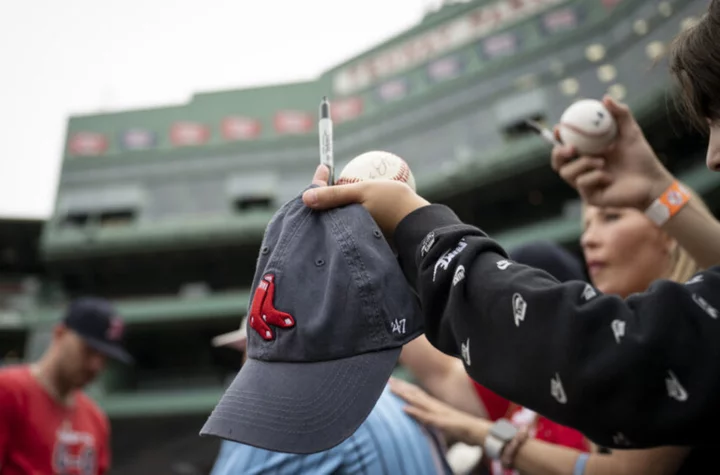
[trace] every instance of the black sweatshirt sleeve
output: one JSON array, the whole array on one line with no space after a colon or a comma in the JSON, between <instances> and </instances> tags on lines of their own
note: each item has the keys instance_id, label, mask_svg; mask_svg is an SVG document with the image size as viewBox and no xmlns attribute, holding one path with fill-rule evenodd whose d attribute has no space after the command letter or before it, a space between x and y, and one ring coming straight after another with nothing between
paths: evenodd
<instances>
[{"instance_id":1,"label":"black sweatshirt sleeve","mask_svg":"<svg viewBox=\"0 0 720 475\"><path fill-rule=\"evenodd\" d=\"M624 299L602 294L584 281L560 283L546 273L511 261L503 249L480 230L462 223L448 207L431 204L412 213L399 224L394 240L404 272L420 296L428 340L444 353L462 356L467 371L474 380L510 400L531 409L559 423L576 428L598 444L616 448L667 445L697 445L720 442L720 433L714 430L720 422L720 295L720 267L698 274L686 284L658 280L647 292Z\"/></svg>"}]
</instances>

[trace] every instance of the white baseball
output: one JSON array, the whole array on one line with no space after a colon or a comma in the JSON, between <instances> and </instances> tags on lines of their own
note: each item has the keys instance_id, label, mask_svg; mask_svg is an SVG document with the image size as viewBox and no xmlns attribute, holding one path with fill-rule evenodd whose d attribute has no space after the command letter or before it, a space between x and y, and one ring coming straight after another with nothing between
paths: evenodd
<instances>
[{"instance_id":1,"label":"white baseball","mask_svg":"<svg viewBox=\"0 0 720 475\"><path fill-rule=\"evenodd\" d=\"M581 155L592 155L604 151L613 141L617 134L617 125L613 117L601 101L589 99L584 99L575 102L566 109L560 118L559 129L560 140L565 144L574 146Z\"/></svg>"},{"instance_id":2,"label":"white baseball","mask_svg":"<svg viewBox=\"0 0 720 475\"><path fill-rule=\"evenodd\" d=\"M391 153L383 151L370 151L357 156L348 163L343 169L339 177L336 181L337 184L345 184L369 180L394 180L406 183L414 190L416 190L416 184L412 173L406 162L401 158Z\"/></svg>"}]
</instances>

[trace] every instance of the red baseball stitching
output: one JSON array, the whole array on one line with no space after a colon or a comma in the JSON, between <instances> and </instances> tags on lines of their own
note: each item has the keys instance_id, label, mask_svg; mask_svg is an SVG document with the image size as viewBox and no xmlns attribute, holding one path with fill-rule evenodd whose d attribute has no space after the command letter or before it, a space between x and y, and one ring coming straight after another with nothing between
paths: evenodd
<instances>
[{"instance_id":1,"label":"red baseball stitching","mask_svg":"<svg viewBox=\"0 0 720 475\"><path fill-rule=\"evenodd\" d=\"M407 182L409 175L410 171L408 166L406 162L405 161L401 159L401 162L399 172L391 179L403 182Z\"/></svg>"},{"instance_id":2,"label":"red baseball stitching","mask_svg":"<svg viewBox=\"0 0 720 475\"><path fill-rule=\"evenodd\" d=\"M584 130L572 124L566 123L561 123L560 125L580 135L590 138L602 138L612 133L613 129L611 128L603 132L592 132Z\"/></svg>"}]
</instances>

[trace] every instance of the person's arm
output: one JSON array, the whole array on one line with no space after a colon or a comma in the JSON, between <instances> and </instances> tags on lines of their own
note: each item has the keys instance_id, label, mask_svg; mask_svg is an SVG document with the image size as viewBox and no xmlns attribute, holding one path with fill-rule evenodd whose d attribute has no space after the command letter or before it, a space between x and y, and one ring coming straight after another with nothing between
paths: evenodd
<instances>
[{"instance_id":1,"label":"person's arm","mask_svg":"<svg viewBox=\"0 0 720 475\"><path fill-rule=\"evenodd\" d=\"M581 281L560 284L548 274L516 263L497 265L508 257L503 249L478 229L464 224L446 206L430 205L414 210L399 223L394 236L403 269L420 296L428 340L441 351L455 355L459 347L467 353L466 369L472 378L507 399L534 410L559 423L575 428L605 447L642 447L716 442L720 436L698 429L720 423L720 294L720 268L708 269L686 285L660 280L648 291L625 300L604 295Z\"/></svg>"},{"instance_id":2,"label":"person's arm","mask_svg":"<svg viewBox=\"0 0 720 475\"><path fill-rule=\"evenodd\" d=\"M674 475L691 449L683 447L660 447L651 449L637 450L616 450L609 454L589 453L583 475L633 475L637 474ZM572 475L577 461L582 452L578 450L538 440L529 439L519 449L514 460L514 467L521 473L537 475ZM491 425L484 420L478 431L483 444Z\"/></svg>"},{"instance_id":3,"label":"person's arm","mask_svg":"<svg viewBox=\"0 0 720 475\"><path fill-rule=\"evenodd\" d=\"M677 240L679 244L690 254L698 265L705 268L720 265L720 246L718 242L720 235L720 223L698 200L690 199L688 203L673 217L663 226L663 230Z\"/></svg>"},{"instance_id":4,"label":"person's arm","mask_svg":"<svg viewBox=\"0 0 720 475\"><path fill-rule=\"evenodd\" d=\"M392 391L408 403L404 410L421 423L435 427L445 433L467 444L482 447L493 423L484 419L475 417L453 408L429 395L416 386L405 382L393 380L391 384ZM660 448L640 450L617 450L609 454L589 454L583 475L632 475L642 473L651 473L657 475L670 475L675 474L691 449L683 447L660 447ZM576 449L529 438L522 444L515 455L513 461L514 468L523 473L538 475L572 475L578 458L583 452Z\"/></svg>"},{"instance_id":5,"label":"person's arm","mask_svg":"<svg viewBox=\"0 0 720 475\"><path fill-rule=\"evenodd\" d=\"M609 454L589 454L583 475L632 475L637 474L674 475L691 449L683 447L660 447L651 449L637 450L617 450ZM577 459L583 453L578 450L538 440L530 439L521 446L514 459L514 467L522 473L537 475L572 475ZM480 429L483 443L484 437L490 429L486 421Z\"/></svg>"},{"instance_id":6,"label":"person's arm","mask_svg":"<svg viewBox=\"0 0 720 475\"><path fill-rule=\"evenodd\" d=\"M454 357L446 355L433 347L424 335L421 335L414 340L404 346L399 359L399 363L409 370L412 375L422 387L435 397L451 406L473 415L487 418L487 412L460 360Z\"/></svg>"}]
</instances>

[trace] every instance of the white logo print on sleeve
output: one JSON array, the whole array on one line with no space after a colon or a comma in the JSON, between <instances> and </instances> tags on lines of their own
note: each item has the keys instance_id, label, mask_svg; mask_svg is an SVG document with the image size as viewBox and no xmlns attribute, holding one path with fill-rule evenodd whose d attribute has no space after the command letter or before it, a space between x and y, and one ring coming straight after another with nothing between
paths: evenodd
<instances>
[{"instance_id":1,"label":"white logo print on sleeve","mask_svg":"<svg viewBox=\"0 0 720 475\"><path fill-rule=\"evenodd\" d=\"M558 373L556 373L555 378L551 378L551 395L561 404L567 403L567 398L561 381Z\"/></svg>"},{"instance_id":2,"label":"white logo print on sleeve","mask_svg":"<svg viewBox=\"0 0 720 475\"><path fill-rule=\"evenodd\" d=\"M611 328L617 343L619 344L621 339L625 334L625 330L626 322L616 319L611 322Z\"/></svg>"},{"instance_id":3,"label":"white logo print on sleeve","mask_svg":"<svg viewBox=\"0 0 720 475\"><path fill-rule=\"evenodd\" d=\"M470 350L469 348L470 342L468 337L465 342L461 343L461 355L467 366L470 366L471 364Z\"/></svg>"},{"instance_id":4,"label":"white logo print on sleeve","mask_svg":"<svg viewBox=\"0 0 720 475\"><path fill-rule=\"evenodd\" d=\"M669 397L681 402L686 402L689 396L687 392L678 380L676 376L672 371L668 370L668 376L665 380L668 393Z\"/></svg>"},{"instance_id":5,"label":"white logo print on sleeve","mask_svg":"<svg viewBox=\"0 0 720 475\"><path fill-rule=\"evenodd\" d=\"M703 298L697 294L693 294L692 297L696 304L702 308L705 312L713 318L716 319L718 318L718 313L717 309L713 307Z\"/></svg>"},{"instance_id":6,"label":"white logo print on sleeve","mask_svg":"<svg viewBox=\"0 0 720 475\"><path fill-rule=\"evenodd\" d=\"M512 297L512 303L514 320L515 324L519 327L521 321L524 321L527 307L526 301L524 299L519 293L515 293Z\"/></svg>"},{"instance_id":7,"label":"white logo print on sleeve","mask_svg":"<svg viewBox=\"0 0 720 475\"><path fill-rule=\"evenodd\" d=\"M434 232L429 232L426 236L421 243L421 257L423 257L427 254L434 244L435 242L435 236Z\"/></svg>"},{"instance_id":8,"label":"white logo print on sleeve","mask_svg":"<svg viewBox=\"0 0 720 475\"><path fill-rule=\"evenodd\" d=\"M465 275L465 269L463 265L459 265L456 269L455 273L453 278L452 285L455 286L464 279Z\"/></svg>"},{"instance_id":9,"label":"white logo print on sleeve","mask_svg":"<svg viewBox=\"0 0 720 475\"><path fill-rule=\"evenodd\" d=\"M588 301L597 296L597 292L595 290L591 285L587 284L586 285L583 291L582 295L585 300Z\"/></svg>"},{"instance_id":10,"label":"white logo print on sleeve","mask_svg":"<svg viewBox=\"0 0 720 475\"><path fill-rule=\"evenodd\" d=\"M508 268L512 263L510 261L506 260L501 260L496 263L498 270L504 270Z\"/></svg>"},{"instance_id":11,"label":"white logo print on sleeve","mask_svg":"<svg viewBox=\"0 0 720 475\"><path fill-rule=\"evenodd\" d=\"M622 432L618 432L617 434L613 436L613 441L616 445L623 446L627 446L631 445L629 440Z\"/></svg>"},{"instance_id":12,"label":"white logo print on sleeve","mask_svg":"<svg viewBox=\"0 0 720 475\"><path fill-rule=\"evenodd\" d=\"M447 270L450 264L454 258L464 250L467 246L467 243L464 239L459 241L457 245L453 250L449 250L444 253L438 260L435 265L433 275L433 282L435 282L438 270L439 269Z\"/></svg>"},{"instance_id":13,"label":"white logo print on sleeve","mask_svg":"<svg viewBox=\"0 0 720 475\"><path fill-rule=\"evenodd\" d=\"M704 282L704 279L702 274L697 274L699 275L696 275L686 282L685 285L691 285Z\"/></svg>"}]
</instances>

